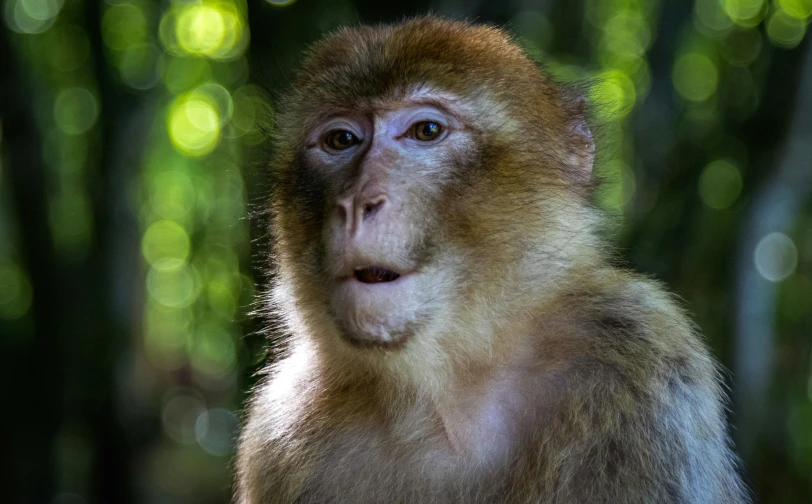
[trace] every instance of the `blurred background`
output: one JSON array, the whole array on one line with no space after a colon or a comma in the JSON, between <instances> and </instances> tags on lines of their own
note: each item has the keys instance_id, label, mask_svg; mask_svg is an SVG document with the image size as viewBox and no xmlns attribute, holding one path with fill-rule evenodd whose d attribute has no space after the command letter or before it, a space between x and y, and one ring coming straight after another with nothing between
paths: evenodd
<instances>
[{"instance_id":1,"label":"blurred background","mask_svg":"<svg viewBox=\"0 0 812 504\"><path fill-rule=\"evenodd\" d=\"M427 11L506 26L533 57L560 81L588 82L588 98L595 104L594 128L604 149L596 172L607 180L597 201L613 218L612 236L627 264L667 283L684 300L717 356L730 371L732 432L759 503L808 503L812 501L812 60L807 33L812 0L421 0L392 2L340 0L3 0L0 16L0 446L0 479L4 503L227 503L230 498L230 464L241 406L266 353L261 321L251 314L256 294L267 285L265 209L269 175L267 135L277 103L307 45L338 25L394 21Z\"/></svg>"}]
</instances>

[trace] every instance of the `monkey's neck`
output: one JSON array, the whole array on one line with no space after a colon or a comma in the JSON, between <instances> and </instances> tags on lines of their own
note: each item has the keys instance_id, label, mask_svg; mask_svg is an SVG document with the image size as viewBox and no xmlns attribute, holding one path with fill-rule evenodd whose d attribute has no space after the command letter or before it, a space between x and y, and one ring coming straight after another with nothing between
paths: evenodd
<instances>
[{"instance_id":1,"label":"monkey's neck","mask_svg":"<svg viewBox=\"0 0 812 504\"><path fill-rule=\"evenodd\" d=\"M341 368L334 367L336 361L322 363L323 385L311 388L321 397L316 401L344 419L341 423L353 432L361 426L372 435L377 435L411 445L419 439L443 450L451 459L475 461L483 469L510 458L518 432L526 432L526 424L535 420L534 405L544 401L534 399L539 393L532 356L535 350L528 346L487 362L456 363L453 370L436 370L424 366L423 375L419 377L411 375L417 371L404 372L404 362L389 362L390 367L374 366L361 367L344 362Z\"/></svg>"},{"instance_id":2,"label":"monkey's neck","mask_svg":"<svg viewBox=\"0 0 812 504\"><path fill-rule=\"evenodd\" d=\"M417 334L404 347L394 350L363 349L350 346L342 341L340 347L319 345L318 352L323 378L337 390L345 390L360 383L372 385L378 393L367 395L367 401L383 401L391 408L411 409L417 405L450 405L470 393L481 395L495 388L499 389L514 379L506 370L526 370L534 360L538 346L533 328L536 323L531 315L502 320L499 324L482 322L473 327L452 327L435 333Z\"/></svg>"}]
</instances>

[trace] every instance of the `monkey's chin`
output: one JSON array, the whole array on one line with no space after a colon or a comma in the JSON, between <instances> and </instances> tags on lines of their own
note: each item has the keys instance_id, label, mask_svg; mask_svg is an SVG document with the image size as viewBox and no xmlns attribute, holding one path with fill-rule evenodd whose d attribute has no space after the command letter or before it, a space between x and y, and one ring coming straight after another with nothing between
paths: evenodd
<instances>
[{"instance_id":1,"label":"monkey's chin","mask_svg":"<svg viewBox=\"0 0 812 504\"><path fill-rule=\"evenodd\" d=\"M418 332L427 319L425 291L421 291L421 275L411 274L400 277L395 281L369 284L361 282L354 278L342 280L335 288L331 301L331 309L344 340L355 347L364 348L395 349L403 347L414 334Z\"/></svg>"}]
</instances>

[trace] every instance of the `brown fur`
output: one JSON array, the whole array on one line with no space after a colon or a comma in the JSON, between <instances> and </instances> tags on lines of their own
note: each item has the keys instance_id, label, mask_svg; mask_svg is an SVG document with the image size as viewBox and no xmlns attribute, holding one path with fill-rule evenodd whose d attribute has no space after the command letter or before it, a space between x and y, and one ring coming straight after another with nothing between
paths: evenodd
<instances>
[{"instance_id":1,"label":"brown fur","mask_svg":"<svg viewBox=\"0 0 812 504\"><path fill-rule=\"evenodd\" d=\"M719 371L683 311L656 283L610 265L594 232L597 217L588 205L592 147L584 122L582 103L549 81L499 29L424 17L398 25L341 30L313 46L280 115L275 135L277 183L274 210L278 279L270 302L290 333L287 354L267 369L267 376L254 392L237 457L236 500L242 504L347 502L662 503L747 503L726 434ZM430 330L420 326L401 348L358 348L341 339L324 297L325 251L321 242L327 202L339 190L305 165L300 154L309 129L328 114L352 111L364 114L397 105L409 90L427 85L463 96L479 115L467 125L477 140L472 148L445 162L449 173L436 181L436 193L415 193L425 210L414 225L426 230L424 242L414 246L422 262L443 258L466 273L450 288L454 297L430 344L422 336Z\"/></svg>"}]
</instances>

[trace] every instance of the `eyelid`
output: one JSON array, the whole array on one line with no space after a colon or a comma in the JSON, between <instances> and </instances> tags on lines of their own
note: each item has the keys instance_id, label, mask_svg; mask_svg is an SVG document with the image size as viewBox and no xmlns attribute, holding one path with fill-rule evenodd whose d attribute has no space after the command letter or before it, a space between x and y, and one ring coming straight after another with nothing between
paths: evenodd
<instances>
[{"instance_id":1,"label":"eyelid","mask_svg":"<svg viewBox=\"0 0 812 504\"><path fill-rule=\"evenodd\" d=\"M428 121L435 122L441 125L444 129L449 130L454 129L459 126L459 118L452 113L441 108L427 104L414 110L410 117L409 126L413 125L418 122Z\"/></svg>"},{"instance_id":2,"label":"eyelid","mask_svg":"<svg viewBox=\"0 0 812 504\"><path fill-rule=\"evenodd\" d=\"M410 116L410 120L408 122L410 126L416 123L429 121L430 122L435 122L446 128L449 127L450 120L442 112L432 109L422 109Z\"/></svg>"},{"instance_id":3,"label":"eyelid","mask_svg":"<svg viewBox=\"0 0 812 504\"><path fill-rule=\"evenodd\" d=\"M325 137L334 132L339 131L347 131L356 137L360 139L362 138L358 128L355 128L350 125L342 124L336 124L321 130L320 137Z\"/></svg>"}]
</instances>

